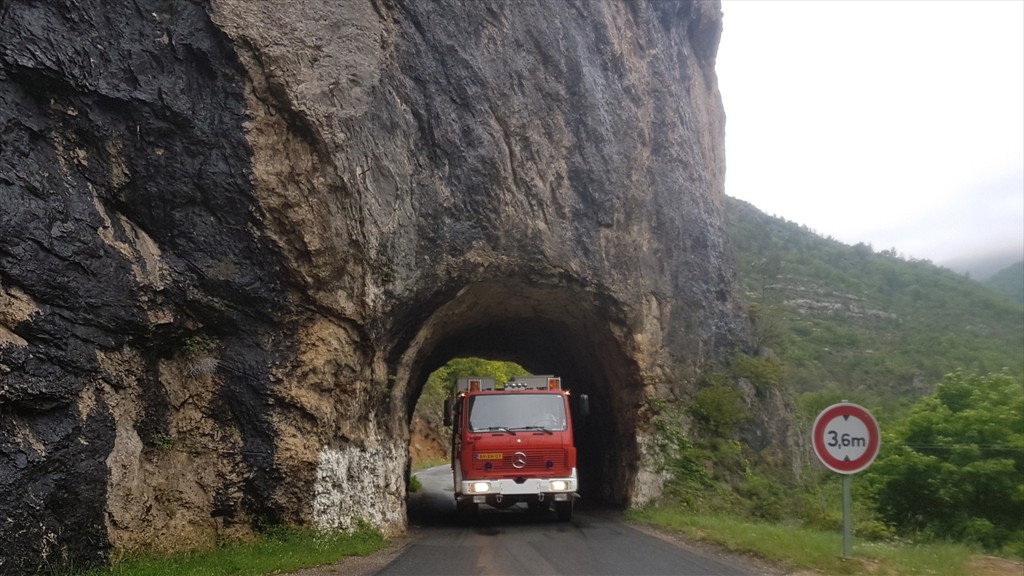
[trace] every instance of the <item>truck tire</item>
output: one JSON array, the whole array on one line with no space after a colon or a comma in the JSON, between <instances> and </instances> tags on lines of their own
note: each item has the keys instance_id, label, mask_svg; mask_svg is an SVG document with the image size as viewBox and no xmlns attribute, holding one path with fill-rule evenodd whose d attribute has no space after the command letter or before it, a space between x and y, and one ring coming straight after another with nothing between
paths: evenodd
<instances>
[{"instance_id":1,"label":"truck tire","mask_svg":"<svg viewBox=\"0 0 1024 576\"><path fill-rule=\"evenodd\" d=\"M468 498L464 498L463 500L457 501L456 509L458 518L461 523L468 524L475 522L478 515L479 505Z\"/></svg>"},{"instance_id":2,"label":"truck tire","mask_svg":"<svg viewBox=\"0 0 1024 576\"><path fill-rule=\"evenodd\" d=\"M527 502L529 512L534 515L542 515L548 511L550 506L549 502L546 500L532 500Z\"/></svg>"},{"instance_id":3,"label":"truck tire","mask_svg":"<svg viewBox=\"0 0 1024 576\"><path fill-rule=\"evenodd\" d=\"M555 502L555 508L557 515L559 521L566 522L572 521L573 509L574 500L569 500L567 501L559 501Z\"/></svg>"}]
</instances>

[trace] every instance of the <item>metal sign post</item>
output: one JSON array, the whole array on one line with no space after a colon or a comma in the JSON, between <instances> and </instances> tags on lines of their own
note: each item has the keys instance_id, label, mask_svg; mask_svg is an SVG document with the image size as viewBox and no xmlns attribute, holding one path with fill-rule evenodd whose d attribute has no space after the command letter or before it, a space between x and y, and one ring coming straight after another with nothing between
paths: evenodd
<instances>
[{"instance_id":1,"label":"metal sign post","mask_svg":"<svg viewBox=\"0 0 1024 576\"><path fill-rule=\"evenodd\" d=\"M842 479L843 497L843 554L844 558L849 558L852 553L852 516L851 509L852 505L851 486L851 475L844 475Z\"/></svg>"},{"instance_id":2,"label":"metal sign post","mask_svg":"<svg viewBox=\"0 0 1024 576\"><path fill-rule=\"evenodd\" d=\"M877 455L880 444L880 433L877 423L871 414L864 408L844 401L826 408L817 417L812 428L812 444L819 459L827 468L843 475L843 556L850 557L852 548L851 475L866 469Z\"/></svg>"}]
</instances>

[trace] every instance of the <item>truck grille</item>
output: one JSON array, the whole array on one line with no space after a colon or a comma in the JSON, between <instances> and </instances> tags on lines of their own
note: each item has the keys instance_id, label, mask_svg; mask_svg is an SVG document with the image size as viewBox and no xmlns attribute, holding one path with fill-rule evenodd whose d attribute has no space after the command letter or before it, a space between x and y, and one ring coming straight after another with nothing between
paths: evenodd
<instances>
[{"instance_id":1,"label":"truck grille","mask_svg":"<svg viewBox=\"0 0 1024 576\"><path fill-rule=\"evenodd\" d=\"M539 450L523 449L511 451L503 450L501 459L482 459L476 456L473 461L473 469L480 471L517 473L544 473L550 471L564 471L567 465L565 449L553 449ZM525 455L525 464L520 467L516 466L521 461ZM486 464L492 465L489 469ZM518 462L515 458L519 455Z\"/></svg>"}]
</instances>

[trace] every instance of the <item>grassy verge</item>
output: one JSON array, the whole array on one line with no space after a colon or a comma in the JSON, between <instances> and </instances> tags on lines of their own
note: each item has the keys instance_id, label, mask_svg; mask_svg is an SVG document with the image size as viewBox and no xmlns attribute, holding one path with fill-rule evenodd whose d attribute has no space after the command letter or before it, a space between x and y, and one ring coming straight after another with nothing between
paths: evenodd
<instances>
[{"instance_id":1,"label":"grassy verge","mask_svg":"<svg viewBox=\"0 0 1024 576\"><path fill-rule=\"evenodd\" d=\"M431 459L419 460L413 462L412 468L413 472L442 465L446 465L450 463L449 459L441 458L435 458Z\"/></svg>"},{"instance_id":2,"label":"grassy verge","mask_svg":"<svg viewBox=\"0 0 1024 576\"><path fill-rule=\"evenodd\" d=\"M227 545L209 550L177 555L139 555L126 558L110 567L90 570L80 576L252 576L287 573L310 567L337 562L346 557L367 555L386 547L387 541L377 532L366 528L355 532L284 531L264 536L253 542Z\"/></svg>"},{"instance_id":3,"label":"grassy verge","mask_svg":"<svg viewBox=\"0 0 1024 576\"><path fill-rule=\"evenodd\" d=\"M841 533L820 531L797 526L763 523L722 515L699 515L668 508L649 508L629 512L628 517L633 521L680 533L692 539L713 543L734 552L749 553L788 569L806 569L832 574L910 575L918 574L941 575L969 575L974 573L971 563L973 551L964 545L939 543L914 545L891 542L860 542L854 537L851 557L844 559L842 555L843 542Z\"/></svg>"}]
</instances>

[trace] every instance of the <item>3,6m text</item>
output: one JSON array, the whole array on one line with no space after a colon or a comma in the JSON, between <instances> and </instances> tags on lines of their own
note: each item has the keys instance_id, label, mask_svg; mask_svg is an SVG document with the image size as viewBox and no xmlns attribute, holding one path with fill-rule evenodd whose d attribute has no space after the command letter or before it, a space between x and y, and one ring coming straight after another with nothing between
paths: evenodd
<instances>
[{"instance_id":1,"label":"3,6m text","mask_svg":"<svg viewBox=\"0 0 1024 576\"><path fill-rule=\"evenodd\" d=\"M835 431L828 431L829 439L827 446L832 448L839 447L866 447L868 442L866 437L852 436L847 433L840 434Z\"/></svg>"}]
</instances>

